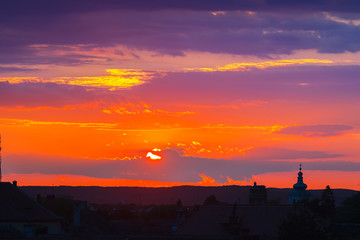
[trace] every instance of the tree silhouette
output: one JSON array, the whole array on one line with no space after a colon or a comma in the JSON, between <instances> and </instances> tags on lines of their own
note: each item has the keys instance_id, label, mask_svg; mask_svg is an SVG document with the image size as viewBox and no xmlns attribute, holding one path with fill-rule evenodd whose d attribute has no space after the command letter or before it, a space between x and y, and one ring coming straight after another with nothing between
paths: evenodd
<instances>
[{"instance_id":1,"label":"tree silhouette","mask_svg":"<svg viewBox=\"0 0 360 240\"><path fill-rule=\"evenodd\" d=\"M184 207L183 206L183 204L181 200L182 199L177 199L179 200L176 202L176 205L180 208Z\"/></svg>"},{"instance_id":2,"label":"tree silhouette","mask_svg":"<svg viewBox=\"0 0 360 240\"><path fill-rule=\"evenodd\" d=\"M328 184L324 190L323 190L320 201L320 215L324 217L330 217L334 216L336 210L335 205L335 201L333 192Z\"/></svg>"},{"instance_id":3,"label":"tree silhouette","mask_svg":"<svg viewBox=\"0 0 360 240\"><path fill-rule=\"evenodd\" d=\"M306 207L298 206L296 210L288 214L287 218L279 227L278 236L279 234L279 240L327 240L328 238L326 231L320 223L318 218L310 211Z\"/></svg>"},{"instance_id":4,"label":"tree silhouette","mask_svg":"<svg viewBox=\"0 0 360 240\"><path fill-rule=\"evenodd\" d=\"M339 221L341 222L350 223L355 223L359 224L360 222L360 192L357 192L357 193L350 197L344 200L339 210L338 216L337 216Z\"/></svg>"},{"instance_id":5,"label":"tree silhouette","mask_svg":"<svg viewBox=\"0 0 360 240\"><path fill-rule=\"evenodd\" d=\"M220 203L218 202L215 195L211 195L209 196L205 199L203 206L204 205L215 205Z\"/></svg>"}]
</instances>

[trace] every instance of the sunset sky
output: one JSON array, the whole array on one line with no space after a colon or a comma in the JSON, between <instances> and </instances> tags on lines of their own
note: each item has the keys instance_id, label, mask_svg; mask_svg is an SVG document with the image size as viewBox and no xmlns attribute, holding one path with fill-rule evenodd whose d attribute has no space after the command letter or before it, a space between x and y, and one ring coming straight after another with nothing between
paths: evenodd
<instances>
[{"instance_id":1,"label":"sunset sky","mask_svg":"<svg viewBox=\"0 0 360 240\"><path fill-rule=\"evenodd\" d=\"M360 2L356 0L195 0L100 0L33 0L12 0L0 2L0 129L2 144L2 165L3 181L17 180L21 185L171 186L187 184L198 185L251 185L253 181L271 187L292 187L296 180L299 163L303 164L304 180L310 189L320 189L326 187L360 189Z\"/></svg>"}]
</instances>

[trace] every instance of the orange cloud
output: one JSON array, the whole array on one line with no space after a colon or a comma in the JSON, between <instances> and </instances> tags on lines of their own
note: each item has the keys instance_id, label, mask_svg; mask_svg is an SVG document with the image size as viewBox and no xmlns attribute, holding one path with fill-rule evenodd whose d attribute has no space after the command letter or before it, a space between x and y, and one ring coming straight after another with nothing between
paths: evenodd
<instances>
[{"instance_id":1,"label":"orange cloud","mask_svg":"<svg viewBox=\"0 0 360 240\"><path fill-rule=\"evenodd\" d=\"M163 149L170 148L180 149L182 153L186 156L221 159L246 155L251 149L260 147L272 140L264 139L272 136L271 132L282 129L284 125L254 126L232 126L222 124L216 125L195 126L192 124L186 125L181 122L176 126L177 121L167 126L155 125L163 116L157 116L150 122L148 115L144 115L140 120L134 119L132 115L128 118L122 118L121 122L112 119L96 122L68 121L43 121L32 119L0 118L0 131L6 136L8 146L4 148L9 153L56 155L78 158L106 159L110 158L123 159L134 159L134 156L141 155L145 158L147 151L155 147ZM162 156L156 151L151 152L158 156Z\"/></svg>"},{"instance_id":2,"label":"orange cloud","mask_svg":"<svg viewBox=\"0 0 360 240\"><path fill-rule=\"evenodd\" d=\"M192 183L168 182L157 181L141 180L120 179L116 178L100 178L90 177L78 175L55 175L39 174L35 173L33 174L7 174L3 176L3 181L9 181L17 180L20 186L51 186L49 185L58 186L62 185L71 186L102 186L106 187L127 186L132 186L155 187L168 187L175 186L188 185Z\"/></svg>"},{"instance_id":3,"label":"orange cloud","mask_svg":"<svg viewBox=\"0 0 360 240\"><path fill-rule=\"evenodd\" d=\"M239 180L234 180L227 176L227 179L228 183L223 184L226 185L254 185L252 184L256 181L253 178L249 179L241 180L243 181Z\"/></svg>"},{"instance_id":4,"label":"orange cloud","mask_svg":"<svg viewBox=\"0 0 360 240\"><path fill-rule=\"evenodd\" d=\"M275 132L287 127L288 127L288 125L284 125L276 124L269 126L228 126L221 124L217 124L219 125L209 125L202 127L205 128L224 129L235 129L254 130L265 130L269 133Z\"/></svg>"},{"instance_id":5,"label":"orange cloud","mask_svg":"<svg viewBox=\"0 0 360 240\"><path fill-rule=\"evenodd\" d=\"M252 184L256 181L253 178L249 179L245 178L245 180L234 180L227 176L227 180L228 182L222 184L220 183L216 183L214 179L210 177L203 174L198 175L202 178L202 181L201 181L194 185L216 186L220 186L233 185L238 185L243 186L254 185Z\"/></svg>"},{"instance_id":6,"label":"orange cloud","mask_svg":"<svg viewBox=\"0 0 360 240\"><path fill-rule=\"evenodd\" d=\"M90 177L79 175L64 175L42 174L37 173L27 174L19 174L11 173L3 175L3 181L10 182L14 180L18 180L18 185L23 186L59 186L63 185L70 186L102 186L111 187L122 186L145 187L168 187L188 185L203 186L211 186L234 185L239 185L239 183L244 183L244 185L250 185L245 181L234 181L230 183L222 184L215 183L215 180L205 175L201 174L203 180L199 182L195 183L191 182L167 182L161 181L139 180L126 179L112 178L100 178Z\"/></svg>"},{"instance_id":7,"label":"orange cloud","mask_svg":"<svg viewBox=\"0 0 360 240\"><path fill-rule=\"evenodd\" d=\"M178 148L180 148L184 154L184 155L189 156L197 156L213 158L228 158L232 156L235 156L244 155L249 151L255 148L252 146L241 148L242 147L228 146L214 145L212 144L205 147L200 144L199 142L193 141L188 145L183 143L178 143L173 147Z\"/></svg>"},{"instance_id":8,"label":"orange cloud","mask_svg":"<svg viewBox=\"0 0 360 240\"><path fill-rule=\"evenodd\" d=\"M210 177L203 174L199 174L199 175L202 179L203 180L198 183L201 185L209 185L209 184L211 185L215 183L215 179L213 179Z\"/></svg>"},{"instance_id":9,"label":"orange cloud","mask_svg":"<svg viewBox=\"0 0 360 240\"><path fill-rule=\"evenodd\" d=\"M61 107L49 106L29 107L22 106L20 105L13 107L1 107L0 105L0 110L11 112L31 112L45 110L68 110L83 109L96 108L99 106L99 102L94 101L96 102L91 102L83 104L71 104L65 105Z\"/></svg>"},{"instance_id":10,"label":"orange cloud","mask_svg":"<svg viewBox=\"0 0 360 240\"><path fill-rule=\"evenodd\" d=\"M56 107L43 106L39 107L32 107L34 108L21 106L17 106L15 107L0 107L0 110L12 112L21 111L25 112L29 112L41 110L56 109L60 109Z\"/></svg>"},{"instance_id":11,"label":"orange cloud","mask_svg":"<svg viewBox=\"0 0 360 240\"><path fill-rule=\"evenodd\" d=\"M291 59L287 60L268 61L262 62L252 62L234 63L228 64L224 66L220 66L212 68L185 68L182 70L186 71L190 71L211 72L215 72L236 71L247 71L253 69L262 69L274 67L280 67L292 65L313 64L320 64L318 63L325 64L333 63L335 62L330 60L312 59Z\"/></svg>"},{"instance_id":12,"label":"orange cloud","mask_svg":"<svg viewBox=\"0 0 360 240\"><path fill-rule=\"evenodd\" d=\"M176 117L187 115L191 115L196 113L192 111L174 112L172 112L159 109L154 109L149 105L145 103L133 104L135 103L123 103L125 104L117 105L113 105L103 109L102 111L105 113L110 114L114 113L122 115L128 115L149 114L158 114L172 116L178 116Z\"/></svg>"},{"instance_id":13,"label":"orange cloud","mask_svg":"<svg viewBox=\"0 0 360 240\"><path fill-rule=\"evenodd\" d=\"M131 186L154 187L166 187L186 185L211 186L234 185L252 185L255 180L260 184L265 185L268 187L289 188L297 181L297 171L292 172L276 172L253 175L251 179L246 179L241 181L232 179L228 177L227 178L228 183L222 184L215 183L215 180L205 175L201 174L203 180L197 183L185 182L171 182L140 180L136 180L113 178L98 178L79 175L58 175L33 173L29 174L18 174L12 173L3 175L3 182L17 180L20 186L57 186L61 185L74 186ZM360 175L358 171L314 171L308 170L304 172L304 182L307 184L309 189L324 189L326 185L330 185L331 188L342 188L360 190ZM352 178L352 182L348 180Z\"/></svg>"}]
</instances>

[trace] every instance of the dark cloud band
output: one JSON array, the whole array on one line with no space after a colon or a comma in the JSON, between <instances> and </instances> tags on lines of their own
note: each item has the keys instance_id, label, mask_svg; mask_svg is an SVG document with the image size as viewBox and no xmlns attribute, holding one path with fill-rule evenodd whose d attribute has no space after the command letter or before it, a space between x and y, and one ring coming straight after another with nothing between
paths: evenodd
<instances>
[{"instance_id":1,"label":"dark cloud band","mask_svg":"<svg viewBox=\"0 0 360 240\"><path fill-rule=\"evenodd\" d=\"M285 134L298 135L299 135L307 137L323 137L336 136L344 134L344 132L351 130L354 127L343 125L303 125L301 126L291 126L280 130L275 133Z\"/></svg>"},{"instance_id":2,"label":"dark cloud band","mask_svg":"<svg viewBox=\"0 0 360 240\"><path fill-rule=\"evenodd\" d=\"M75 1L67 0L55 0L51 1L43 0L28 1L24 0L13 0L11 1L3 1L1 4L3 13L16 10L21 14L35 14L47 12L49 14L89 11L115 9L149 10L147 11L157 10L180 9L185 10L208 11L224 11L241 10L272 11L276 10L281 11L295 10L293 11L335 11L358 12L360 9L360 3L356 0L334 0L330 1L316 0L303 0L301 1L295 0L224 0L220 1L216 0L199 0L195 1L189 0L154 0L150 1L146 0L134 0L130 1L124 0L104 0L100 1L94 0L79 0Z\"/></svg>"},{"instance_id":3,"label":"dark cloud band","mask_svg":"<svg viewBox=\"0 0 360 240\"><path fill-rule=\"evenodd\" d=\"M152 161L144 158L126 161L122 160L96 160L88 159L84 160L48 156L14 155L7 156L6 167L6 173L29 173L58 174L67 174L82 175L91 177L129 179L136 179L160 181L191 182L196 182L200 180L199 174L204 174L213 178L219 182L226 181L226 175L232 179L237 179L250 178L254 175L271 172L283 172L296 170L298 166L298 162L285 160L277 161L271 161L271 156L267 157L259 156L240 159L226 160L181 156L178 152L171 149L167 149L162 152L163 159L154 164ZM296 154L311 158L313 153L313 161L306 163L306 169L311 170L326 170L355 171L360 170L360 163L355 162L337 161L333 159L330 161L317 161L317 157L323 158L326 154L329 159L339 156L327 154L328 153L300 151L282 149L285 158L288 152L296 152ZM276 151L280 154L279 150Z\"/></svg>"}]
</instances>

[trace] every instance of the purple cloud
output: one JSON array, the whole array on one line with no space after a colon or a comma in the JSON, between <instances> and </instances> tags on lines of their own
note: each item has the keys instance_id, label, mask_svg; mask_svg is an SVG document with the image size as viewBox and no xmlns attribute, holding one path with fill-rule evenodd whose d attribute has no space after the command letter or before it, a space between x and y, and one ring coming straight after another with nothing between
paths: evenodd
<instances>
[{"instance_id":1,"label":"purple cloud","mask_svg":"<svg viewBox=\"0 0 360 240\"><path fill-rule=\"evenodd\" d=\"M62 107L66 105L79 104L83 104L99 100L113 102L119 102L122 98L120 94L114 93L101 94L102 90L96 91L87 91L84 87L71 85L48 83L42 83L28 82L15 84L11 84L8 82L0 82L0 107L14 107L18 106L29 107Z\"/></svg>"},{"instance_id":2,"label":"purple cloud","mask_svg":"<svg viewBox=\"0 0 360 240\"><path fill-rule=\"evenodd\" d=\"M292 103L298 101L303 102L319 102L332 104L336 102L341 104L351 101L360 102L358 91L360 84L357 78L360 74L360 67L356 66L341 66L331 68L314 66L308 67L288 67L279 71L268 69L258 71L236 72L219 72L207 73L203 72L169 73L164 77L152 79L150 83L134 87L131 91L106 91L100 90L86 91L85 87L41 83L31 83L11 84L7 82L0 82L0 106L14 106L18 105L32 107L48 105L57 107L66 105L83 103L100 99L105 102L117 103L123 99L133 99L135 95L137 99L153 104L164 103L178 103L180 98L182 104L195 105L219 105L233 103L241 99L247 101L261 100L271 102L277 105L283 100ZM309 86L298 86L306 78ZM337 79L342 79L341 84ZM313 76L309 79L308 75Z\"/></svg>"},{"instance_id":3,"label":"purple cloud","mask_svg":"<svg viewBox=\"0 0 360 240\"><path fill-rule=\"evenodd\" d=\"M354 12L360 8L358 2L349 0L345 4L341 1L280 1L236 1L232 0L222 1L143 1L76 1L52 1L51 4L43 0L37 1L8 1L0 5L0 22L5 30L0 36L0 63L5 64L13 63L36 64L84 64L97 60L95 55L79 55L70 53L59 56L43 55L28 46L36 44L45 44L54 46L89 45L93 47L111 47L115 45L123 45L130 48L151 50L160 54L183 55L186 50L217 53L244 54L266 57L272 54L289 54L295 50L308 49L316 49L320 52L327 52L336 53L349 51L356 52L360 50L360 29L354 25L332 20L324 12L341 12L344 20L354 18L353 14L346 15L347 12ZM214 16L208 11L229 11L223 15ZM292 9L302 14L287 14ZM245 11L256 11L256 14L250 15ZM245 10L239 12L234 10Z\"/></svg>"},{"instance_id":4,"label":"purple cloud","mask_svg":"<svg viewBox=\"0 0 360 240\"><path fill-rule=\"evenodd\" d=\"M186 103L199 104L227 104L235 101L239 99L254 100L261 100L274 102L278 100L295 101L324 102L333 104L335 102L342 103L345 101L359 101L360 97L358 93L360 86L357 76L360 76L360 67L356 66L348 67L323 67L312 66L308 67L289 67L276 71L278 69L267 69L255 71L237 72L216 72L208 73L204 72L174 73L170 73L163 78L152 81L151 84L142 85L132 89L131 94L143 97L144 101L151 101L153 98L163 102L176 102L180 99ZM306 79L309 85L304 87L298 85ZM342 79L341 83L338 79Z\"/></svg>"},{"instance_id":5,"label":"purple cloud","mask_svg":"<svg viewBox=\"0 0 360 240\"><path fill-rule=\"evenodd\" d=\"M0 73L15 72L31 72L38 71L38 69L29 68L19 67L0 67Z\"/></svg>"},{"instance_id":6,"label":"purple cloud","mask_svg":"<svg viewBox=\"0 0 360 240\"><path fill-rule=\"evenodd\" d=\"M106 178L136 179L147 180L165 181L194 182L200 181L199 174L204 174L213 178L218 182L227 182L227 176L233 179L242 179L245 177L250 178L252 175L270 172L295 171L298 167L298 162L282 161L271 161L271 159L262 156L254 157L246 157L230 160L202 158L183 156L176 151L171 149L167 149L162 152L163 159L155 164L149 160L144 158L126 161L120 160L103 160L81 159L75 159L63 157L28 155L8 155L3 163L3 169L5 173L32 173L55 174L68 174L81 175L93 177ZM333 161L313 161L306 163L306 169L311 170L329 170L352 171L360 170L360 163L355 162ZM326 155L330 159L341 155L304 151L303 156L312 156L314 160L317 154L321 159ZM301 155L301 151L288 150L282 149L283 154L287 155L291 152L295 152L298 156ZM282 158L280 155L275 157Z\"/></svg>"},{"instance_id":7,"label":"purple cloud","mask_svg":"<svg viewBox=\"0 0 360 240\"><path fill-rule=\"evenodd\" d=\"M305 12L314 11L357 12L360 10L360 6L357 0L334 0L330 1L316 0L305 0L301 1L293 0L244 0L240 1L236 0L224 0L220 1L214 0L199 0L195 1L189 0L154 0L150 2L147 0L135 0L131 1L123 0L104 0L100 2L95 0L79 0L75 2L68 0L54 0L50 3L45 0L37 0L30 2L23 0L16 0L2 3L1 13L6 15L11 11L17 10L19 14L37 14L44 13L45 8L49 14L75 13L98 10L102 11L110 9L120 9L149 11L160 10L179 10L216 11L252 10L259 11L307 11Z\"/></svg>"},{"instance_id":8,"label":"purple cloud","mask_svg":"<svg viewBox=\"0 0 360 240\"><path fill-rule=\"evenodd\" d=\"M336 136L344 134L345 131L352 130L353 128L354 127L343 125L303 125L301 126L293 126L287 127L278 131L275 132L277 133L284 134L299 135L307 137L323 137Z\"/></svg>"},{"instance_id":9,"label":"purple cloud","mask_svg":"<svg viewBox=\"0 0 360 240\"><path fill-rule=\"evenodd\" d=\"M252 150L245 156L248 158L252 158L257 159L262 158L278 160L285 159L289 160L294 159L312 159L335 158L345 156L341 154L330 154L325 152L319 151L302 151L290 149L276 148L263 147L259 147Z\"/></svg>"}]
</instances>

